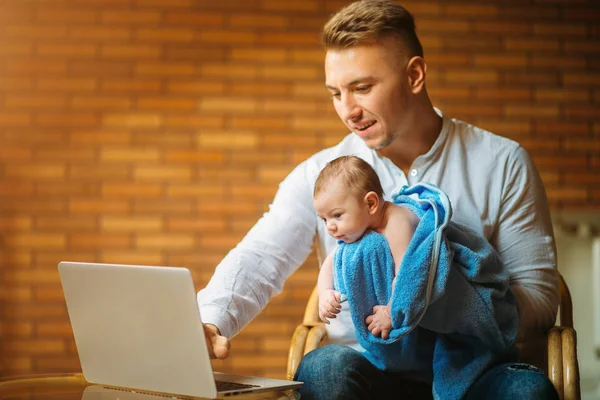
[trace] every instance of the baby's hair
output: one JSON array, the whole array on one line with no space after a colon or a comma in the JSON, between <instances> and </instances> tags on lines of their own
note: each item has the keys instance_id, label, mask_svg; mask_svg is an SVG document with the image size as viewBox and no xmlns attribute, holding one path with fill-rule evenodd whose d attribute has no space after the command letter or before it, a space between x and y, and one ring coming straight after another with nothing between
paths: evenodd
<instances>
[{"instance_id":1,"label":"baby's hair","mask_svg":"<svg viewBox=\"0 0 600 400\"><path fill-rule=\"evenodd\" d=\"M383 200L383 189L378 176L374 169L366 162L360 158L355 156L342 156L327 163L316 180L313 195L314 199L319 194L324 191L333 179L340 179L342 185L354 194L363 196L372 190Z\"/></svg>"}]
</instances>

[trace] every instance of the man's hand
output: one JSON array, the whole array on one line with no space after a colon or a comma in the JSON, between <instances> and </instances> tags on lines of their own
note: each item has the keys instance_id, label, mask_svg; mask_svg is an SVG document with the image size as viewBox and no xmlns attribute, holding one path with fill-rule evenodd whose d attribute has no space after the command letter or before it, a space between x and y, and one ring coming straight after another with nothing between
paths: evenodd
<instances>
[{"instance_id":1,"label":"man's hand","mask_svg":"<svg viewBox=\"0 0 600 400\"><path fill-rule=\"evenodd\" d=\"M210 358L215 359L224 359L228 357L230 347L230 343L228 339L220 334L218 327L212 324L203 324L206 340L208 347Z\"/></svg>"},{"instance_id":2,"label":"man's hand","mask_svg":"<svg viewBox=\"0 0 600 400\"><path fill-rule=\"evenodd\" d=\"M373 335L378 337L380 336L384 339L389 339L389 333L392 328L392 324L390 310L390 305L379 305L373 307L373 315L368 316L365 321L368 325L368 329Z\"/></svg>"},{"instance_id":3,"label":"man's hand","mask_svg":"<svg viewBox=\"0 0 600 400\"><path fill-rule=\"evenodd\" d=\"M336 314L340 313L341 305L341 294L333 289L328 289L319 294L319 316L322 321L329 324L328 318L336 318Z\"/></svg>"}]
</instances>

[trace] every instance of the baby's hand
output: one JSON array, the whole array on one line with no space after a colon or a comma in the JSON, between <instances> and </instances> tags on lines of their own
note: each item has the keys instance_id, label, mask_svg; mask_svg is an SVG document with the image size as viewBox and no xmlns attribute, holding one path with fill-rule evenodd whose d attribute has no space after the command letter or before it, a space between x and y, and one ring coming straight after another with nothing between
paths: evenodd
<instances>
[{"instance_id":1,"label":"baby's hand","mask_svg":"<svg viewBox=\"0 0 600 400\"><path fill-rule=\"evenodd\" d=\"M325 323L329 324L328 318L336 318L336 314L340 313L341 305L341 297L340 293L332 289L327 289L320 293L319 294L319 318Z\"/></svg>"},{"instance_id":2,"label":"baby's hand","mask_svg":"<svg viewBox=\"0 0 600 400\"><path fill-rule=\"evenodd\" d=\"M365 321L368 325L368 329L373 335L378 337L380 336L384 339L389 339L389 334L392 328L392 324L390 310L390 305L379 305L373 307L373 315L368 316Z\"/></svg>"}]
</instances>

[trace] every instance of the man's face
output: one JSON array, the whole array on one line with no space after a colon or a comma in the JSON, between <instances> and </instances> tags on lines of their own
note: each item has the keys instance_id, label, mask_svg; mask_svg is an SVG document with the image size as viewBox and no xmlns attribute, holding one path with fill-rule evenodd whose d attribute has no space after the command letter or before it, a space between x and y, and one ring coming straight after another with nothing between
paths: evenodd
<instances>
[{"instance_id":1,"label":"man's face","mask_svg":"<svg viewBox=\"0 0 600 400\"><path fill-rule=\"evenodd\" d=\"M385 40L380 44L367 44L339 50L327 50L325 62L326 86L331 94L336 112L349 129L362 138L371 149L380 150L389 145L401 132L404 127L410 98L410 93L406 69L406 63L391 40Z\"/></svg>"}]
</instances>

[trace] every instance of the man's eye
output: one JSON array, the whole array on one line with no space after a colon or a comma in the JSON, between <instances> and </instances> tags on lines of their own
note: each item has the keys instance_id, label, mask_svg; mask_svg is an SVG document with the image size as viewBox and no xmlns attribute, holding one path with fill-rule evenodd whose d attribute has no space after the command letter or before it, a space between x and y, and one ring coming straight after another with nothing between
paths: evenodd
<instances>
[{"instance_id":1,"label":"man's eye","mask_svg":"<svg viewBox=\"0 0 600 400\"><path fill-rule=\"evenodd\" d=\"M331 98L334 99L339 100L341 98L341 94L338 92L334 93L331 93Z\"/></svg>"},{"instance_id":2,"label":"man's eye","mask_svg":"<svg viewBox=\"0 0 600 400\"><path fill-rule=\"evenodd\" d=\"M356 87L355 91L361 93L367 93L371 90L372 86L370 85L366 85L364 86L360 86Z\"/></svg>"}]
</instances>

